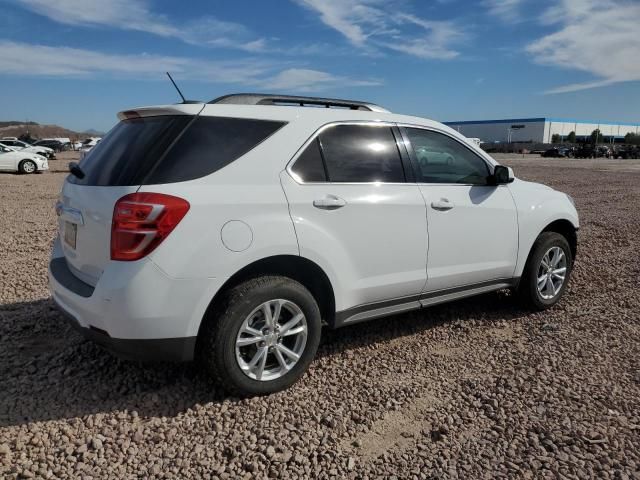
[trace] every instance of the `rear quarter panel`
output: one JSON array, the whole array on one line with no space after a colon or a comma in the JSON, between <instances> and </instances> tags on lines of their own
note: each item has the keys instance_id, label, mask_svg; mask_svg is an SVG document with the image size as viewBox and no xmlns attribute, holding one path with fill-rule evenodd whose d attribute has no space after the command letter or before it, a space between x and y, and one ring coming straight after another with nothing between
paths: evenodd
<instances>
[{"instance_id":1,"label":"rear quarter panel","mask_svg":"<svg viewBox=\"0 0 640 480\"><path fill-rule=\"evenodd\" d=\"M287 199L280 183L279 174L309 133L309 128L300 123L293 123L284 126L269 138L242 157L214 173L192 181L157 185L143 185L139 191L155 192L178 196L190 202L190 210L180 224L150 257L168 275L175 278L200 278L229 277L247 265L257 260L274 255L299 255L298 242L289 212ZM249 247L241 251L232 251L224 244L221 233L223 226L232 220L247 224L251 231L251 239Z\"/></svg>"}]
</instances>

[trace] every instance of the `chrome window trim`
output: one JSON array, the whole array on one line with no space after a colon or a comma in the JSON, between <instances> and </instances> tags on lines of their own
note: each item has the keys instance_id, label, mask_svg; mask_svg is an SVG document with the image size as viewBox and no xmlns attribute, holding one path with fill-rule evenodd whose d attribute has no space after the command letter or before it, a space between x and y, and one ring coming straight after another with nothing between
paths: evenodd
<instances>
[{"instance_id":1,"label":"chrome window trim","mask_svg":"<svg viewBox=\"0 0 640 480\"><path fill-rule=\"evenodd\" d=\"M311 143L316 140L323 131L329 128L339 125L355 125L366 126L385 127L392 128L398 125L396 122L367 120L348 120L346 121L332 121L321 126L310 136L296 152L286 165L285 169L289 176L299 185L390 185L415 186L416 182L332 182L328 181L324 182L305 182L291 170L297 160L307 147ZM399 150L399 159L402 165L402 157Z\"/></svg>"},{"instance_id":2,"label":"chrome window trim","mask_svg":"<svg viewBox=\"0 0 640 480\"><path fill-rule=\"evenodd\" d=\"M475 151L459 139L444 130L435 127L401 122L366 120L346 120L344 121L334 121L324 124L314 131L311 135L295 153L286 165L285 170L292 179L299 185L364 185L429 186L464 186L489 187L493 188L505 186L501 185L494 186L465 183L413 182L328 182L303 182L291 169L299 157L311 142L315 141L320 134L325 130L334 126L341 125L359 125L380 126L404 128L415 128L434 132L445 135L463 146L484 161L491 172L498 163L495 160L486 158L486 153L481 154ZM408 152L411 147L410 141L407 145L407 140L403 137L402 141Z\"/></svg>"}]
</instances>

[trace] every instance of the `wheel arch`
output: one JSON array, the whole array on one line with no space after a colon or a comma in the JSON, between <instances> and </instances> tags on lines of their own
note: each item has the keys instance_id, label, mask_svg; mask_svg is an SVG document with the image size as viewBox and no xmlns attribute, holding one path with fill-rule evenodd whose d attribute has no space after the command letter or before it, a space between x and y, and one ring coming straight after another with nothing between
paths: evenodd
<instances>
[{"instance_id":1,"label":"wheel arch","mask_svg":"<svg viewBox=\"0 0 640 480\"><path fill-rule=\"evenodd\" d=\"M17 169L18 173L23 173L23 169L22 171L23 166L26 162L30 162L34 164L35 168L34 172L38 170L38 166L34 160L27 158L23 158L17 162Z\"/></svg>"},{"instance_id":2,"label":"wheel arch","mask_svg":"<svg viewBox=\"0 0 640 480\"><path fill-rule=\"evenodd\" d=\"M575 260L577 252L577 229L572 222L566 219L558 219L548 224L537 236L545 232L555 232L565 237L570 247L572 255L572 259Z\"/></svg>"},{"instance_id":3,"label":"wheel arch","mask_svg":"<svg viewBox=\"0 0 640 480\"><path fill-rule=\"evenodd\" d=\"M199 328L199 335L206 320L218 304L227 290L251 278L263 275L281 275L297 281L307 288L317 301L323 319L333 328L335 321L335 297L333 287L327 275L321 267L314 262L304 257L284 254L267 257L253 262L243 267L229 278L217 291L206 310Z\"/></svg>"}]
</instances>

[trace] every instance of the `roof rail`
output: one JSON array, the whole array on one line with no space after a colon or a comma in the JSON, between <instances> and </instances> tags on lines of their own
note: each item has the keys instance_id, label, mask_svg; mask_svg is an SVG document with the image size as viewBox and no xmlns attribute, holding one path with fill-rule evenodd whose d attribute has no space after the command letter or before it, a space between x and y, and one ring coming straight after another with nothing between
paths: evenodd
<instances>
[{"instance_id":1,"label":"roof rail","mask_svg":"<svg viewBox=\"0 0 640 480\"><path fill-rule=\"evenodd\" d=\"M260 105L305 106L323 106L327 108L334 107L385 113L389 113L389 111L373 103L348 100L313 97L284 95L245 93L239 94L232 94L219 97L207 103L212 104Z\"/></svg>"}]
</instances>

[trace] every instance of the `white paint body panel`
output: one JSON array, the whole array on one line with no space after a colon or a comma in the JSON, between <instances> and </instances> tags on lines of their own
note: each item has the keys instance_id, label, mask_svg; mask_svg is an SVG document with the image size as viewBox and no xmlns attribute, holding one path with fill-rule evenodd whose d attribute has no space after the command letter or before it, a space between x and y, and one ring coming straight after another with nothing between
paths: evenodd
<instances>
[{"instance_id":1,"label":"white paint body panel","mask_svg":"<svg viewBox=\"0 0 640 480\"><path fill-rule=\"evenodd\" d=\"M365 304L498 278L519 277L534 239L552 221L565 218L578 227L577 214L567 196L545 187L520 181L501 187L477 187L406 184L299 184L284 170L306 141L321 127L331 122L376 121L428 127L456 137L492 165L496 162L462 135L437 122L389 113L297 107L195 104L133 109L141 115L183 114L240 117L289 122L268 139L237 160L211 175L185 182L137 187L90 187L64 183L61 199L66 206L80 211L85 225L78 226L78 251L67 251L57 241L52 254L55 258L64 255L73 273L96 288L91 298L78 297L50 277L50 288L56 301L85 326L93 325L118 338L172 338L196 335L207 306L228 278L255 261L278 255L302 256L321 266L332 284L337 311ZM191 210L158 248L145 258L134 262L110 261L110 229L114 203L123 195L136 191L163 193L187 199ZM328 211L313 207L313 200L332 194L345 200L345 207ZM431 211L431 200L446 196L457 205L448 212ZM225 232L228 224L248 226Z\"/></svg>"},{"instance_id":2,"label":"white paint body panel","mask_svg":"<svg viewBox=\"0 0 640 480\"><path fill-rule=\"evenodd\" d=\"M9 147L4 147L4 149L0 149L0 171L11 172L19 172L19 165L21 161L26 159L34 162L38 171L43 171L48 170L48 162L45 157L31 152L19 151Z\"/></svg>"},{"instance_id":3,"label":"white paint body panel","mask_svg":"<svg viewBox=\"0 0 640 480\"><path fill-rule=\"evenodd\" d=\"M575 207L566 194L559 192L541 184L523 181L516 178L509 186L518 212L519 240L518 258L514 275L517 277L521 276L525 266L527 258L533 244L538 236L546 226L557 220L568 220L577 230L579 226L579 218Z\"/></svg>"},{"instance_id":4,"label":"white paint body panel","mask_svg":"<svg viewBox=\"0 0 640 480\"><path fill-rule=\"evenodd\" d=\"M287 196L300 247L300 254L318 264L326 272L330 272L336 298L336 310L342 310L358 305L422 293L426 279L426 260L428 245L425 202L416 184L298 184L284 171L281 176L282 184ZM314 200L323 198L329 194L345 200L346 206L333 210L322 210L313 205Z\"/></svg>"},{"instance_id":5,"label":"white paint body panel","mask_svg":"<svg viewBox=\"0 0 640 480\"><path fill-rule=\"evenodd\" d=\"M486 186L448 185L429 184L420 186L428 207L427 212L429 234L428 279L426 291L433 291L492 280L512 278L516 263L518 250L518 224L515 205L507 186L490 187ZM446 199L453 205L450 210L437 210L430 204Z\"/></svg>"},{"instance_id":6,"label":"white paint body panel","mask_svg":"<svg viewBox=\"0 0 640 480\"><path fill-rule=\"evenodd\" d=\"M61 247L69 266L79 278L90 285L95 286L101 278L103 271L110 261L111 224L115 204L120 197L136 191L139 187L99 187L78 185L65 181L61 192L60 199L65 209L81 218L81 223L64 212L58 219L59 234L64 238L65 221L71 221L77 225L76 242L76 250L62 241Z\"/></svg>"}]
</instances>

